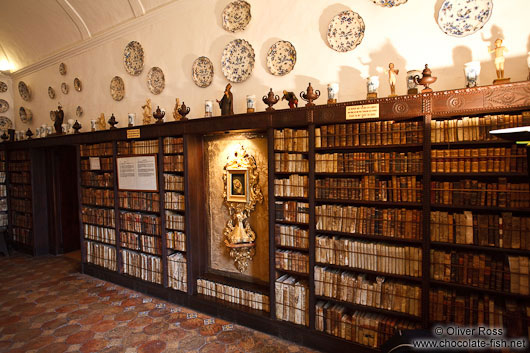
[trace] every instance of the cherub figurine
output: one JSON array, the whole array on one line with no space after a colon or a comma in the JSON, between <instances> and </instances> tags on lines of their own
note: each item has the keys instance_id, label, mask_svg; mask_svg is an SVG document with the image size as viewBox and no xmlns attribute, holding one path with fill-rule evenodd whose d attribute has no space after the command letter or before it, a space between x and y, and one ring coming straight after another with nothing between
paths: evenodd
<instances>
[{"instance_id":1,"label":"cherub figurine","mask_svg":"<svg viewBox=\"0 0 530 353\"><path fill-rule=\"evenodd\" d=\"M152 109L151 106L151 100L148 98L145 105L142 106L143 112L143 125L146 125L151 124Z\"/></svg>"},{"instance_id":2,"label":"cherub figurine","mask_svg":"<svg viewBox=\"0 0 530 353\"><path fill-rule=\"evenodd\" d=\"M228 115L232 115L234 114L233 107L233 95L231 91L231 87L232 87L230 83L229 82L226 86L223 96L221 100L216 100L220 107L222 116Z\"/></svg>"},{"instance_id":3,"label":"cherub figurine","mask_svg":"<svg viewBox=\"0 0 530 353\"><path fill-rule=\"evenodd\" d=\"M497 78L499 80L504 79L504 63L505 61L504 54L508 51L506 47L502 46L503 40L499 38L495 41L495 47L493 48L489 47L489 53L495 53L495 63Z\"/></svg>"},{"instance_id":4,"label":"cherub figurine","mask_svg":"<svg viewBox=\"0 0 530 353\"><path fill-rule=\"evenodd\" d=\"M106 128L106 122L104 113L101 113L99 118L98 118L96 123L97 125L97 130L105 130Z\"/></svg>"},{"instance_id":5,"label":"cherub figurine","mask_svg":"<svg viewBox=\"0 0 530 353\"><path fill-rule=\"evenodd\" d=\"M396 86L397 76L399 72L399 69L395 69L394 67L394 63L389 63L388 76L389 83L391 92L390 95L391 96L396 96L396 92L395 88Z\"/></svg>"},{"instance_id":6,"label":"cherub figurine","mask_svg":"<svg viewBox=\"0 0 530 353\"><path fill-rule=\"evenodd\" d=\"M283 90L283 95L281 99L283 101L284 99L288 101L288 106L289 104L290 109L295 109L293 108L298 107L298 100L294 92L289 92L285 90Z\"/></svg>"},{"instance_id":7,"label":"cherub figurine","mask_svg":"<svg viewBox=\"0 0 530 353\"><path fill-rule=\"evenodd\" d=\"M176 98L176 104L174 108L173 115L175 121L178 121L182 119L181 113L180 115L178 111L178 110L180 106L180 102L179 98Z\"/></svg>"}]
</instances>

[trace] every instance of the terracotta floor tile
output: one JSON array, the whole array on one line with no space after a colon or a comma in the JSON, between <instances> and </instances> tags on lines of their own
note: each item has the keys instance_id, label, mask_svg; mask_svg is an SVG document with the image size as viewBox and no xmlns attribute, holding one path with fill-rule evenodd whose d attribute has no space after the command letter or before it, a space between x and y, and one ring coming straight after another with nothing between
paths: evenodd
<instances>
[{"instance_id":1,"label":"terracotta floor tile","mask_svg":"<svg viewBox=\"0 0 530 353\"><path fill-rule=\"evenodd\" d=\"M23 347L26 351L39 349L54 342L55 338L54 336L48 335L44 336L40 336L35 338L26 343Z\"/></svg>"},{"instance_id":2,"label":"terracotta floor tile","mask_svg":"<svg viewBox=\"0 0 530 353\"><path fill-rule=\"evenodd\" d=\"M42 325L42 329L45 330L55 330L55 329L68 323L68 320L65 318L57 318L50 321L46 322Z\"/></svg>"},{"instance_id":3,"label":"terracotta floor tile","mask_svg":"<svg viewBox=\"0 0 530 353\"><path fill-rule=\"evenodd\" d=\"M127 323L127 326L132 328L137 327L144 327L150 325L152 322L153 324L153 318L146 316L142 317L137 317Z\"/></svg>"},{"instance_id":4,"label":"terracotta floor tile","mask_svg":"<svg viewBox=\"0 0 530 353\"><path fill-rule=\"evenodd\" d=\"M99 332L100 333L109 331L114 328L119 324L117 322L110 320L104 320L106 321L101 321L96 324L92 325L90 329L95 332Z\"/></svg>"},{"instance_id":5,"label":"terracotta floor tile","mask_svg":"<svg viewBox=\"0 0 530 353\"><path fill-rule=\"evenodd\" d=\"M71 344L81 344L93 338L94 334L94 332L90 331L82 331L74 334L70 336L66 339L66 343Z\"/></svg>"},{"instance_id":6,"label":"terracotta floor tile","mask_svg":"<svg viewBox=\"0 0 530 353\"><path fill-rule=\"evenodd\" d=\"M198 351L201 353L225 353L226 350L225 345L218 342L213 342L205 345Z\"/></svg>"},{"instance_id":7,"label":"terracotta floor tile","mask_svg":"<svg viewBox=\"0 0 530 353\"><path fill-rule=\"evenodd\" d=\"M242 334L238 331L233 330L235 331L225 331L221 332L217 335L217 339L222 342L227 343L232 343L238 340L242 337Z\"/></svg>"},{"instance_id":8,"label":"terracotta floor tile","mask_svg":"<svg viewBox=\"0 0 530 353\"><path fill-rule=\"evenodd\" d=\"M81 330L81 325L77 324L68 324L70 325L65 325L55 330L54 335L54 336L58 337L63 336L69 336Z\"/></svg>"},{"instance_id":9,"label":"terracotta floor tile","mask_svg":"<svg viewBox=\"0 0 530 353\"><path fill-rule=\"evenodd\" d=\"M153 340L143 344L139 347L138 352L143 353L159 353L163 351L166 347L166 342L164 342L160 340Z\"/></svg>"},{"instance_id":10,"label":"terracotta floor tile","mask_svg":"<svg viewBox=\"0 0 530 353\"><path fill-rule=\"evenodd\" d=\"M197 318L192 318L194 319L189 319L182 322L181 322L180 326L185 329L192 330L196 329L204 325L204 320Z\"/></svg>"},{"instance_id":11,"label":"terracotta floor tile","mask_svg":"<svg viewBox=\"0 0 530 353\"><path fill-rule=\"evenodd\" d=\"M68 351L69 345L65 343L52 343L42 348L37 351L39 353L60 353Z\"/></svg>"},{"instance_id":12,"label":"terracotta floor tile","mask_svg":"<svg viewBox=\"0 0 530 353\"><path fill-rule=\"evenodd\" d=\"M81 346L80 351L84 353L96 352L101 350L107 347L108 343L109 342L103 339L93 339L88 341Z\"/></svg>"}]
</instances>

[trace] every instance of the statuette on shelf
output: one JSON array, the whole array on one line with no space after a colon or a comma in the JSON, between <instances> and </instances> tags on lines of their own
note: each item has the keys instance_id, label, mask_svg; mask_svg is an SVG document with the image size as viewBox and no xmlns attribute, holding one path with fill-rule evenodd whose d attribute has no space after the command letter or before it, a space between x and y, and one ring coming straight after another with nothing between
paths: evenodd
<instances>
[{"instance_id":1,"label":"statuette on shelf","mask_svg":"<svg viewBox=\"0 0 530 353\"><path fill-rule=\"evenodd\" d=\"M256 102L256 96L254 95L248 95L246 96L247 108L247 113L251 113L255 112L256 108L255 106Z\"/></svg>"},{"instance_id":2,"label":"statuette on shelf","mask_svg":"<svg viewBox=\"0 0 530 353\"><path fill-rule=\"evenodd\" d=\"M333 104L337 103L338 99L339 85L338 83L330 83L332 84L328 84L327 89L328 93L328 97L327 104Z\"/></svg>"},{"instance_id":3,"label":"statuette on shelf","mask_svg":"<svg viewBox=\"0 0 530 353\"><path fill-rule=\"evenodd\" d=\"M493 84L499 84L508 83L510 80L510 78L504 78L504 67L505 59L504 54L508 51L507 48L502 45L503 40L499 38L495 42L495 47L493 48L489 47L489 53L494 53L495 59L494 59L496 70L497 79L493 80Z\"/></svg>"},{"instance_id":4,"label":"statuette on shelf","mask_svg":"<svg viewBox=\"0 0 530 353\"><path fill-rule=\"evenodd\" d=\"M97 130L106 130L106 122L104 113L101 113L98 119L96 125L97 123Z\"/></svg>"},{"instance_id":5,"label":"statuette on shelf","mask_svg":"<svg viewBox=\"0 0 530 353\"><path fill-rule=\"evenodd\" d=\"M300 97L307 102L306 107L314 106L315 104L312 102L320 97L320 91L318 90L314 90L310 82L305 92L301 91L300 93Z\"/></svg>"},{"instance_id":6,"label":"statuette on shelf","mask_svg":"<svg viewBox=\"0 0 530 353\"><path fill-rule=\"evenodd\" d=\"M220 107L222 116L228 115L232 115L234 114L233 107L233 95L231 91L232 87L230 83L228 83L225 88L225 90L223 96L220 100L216 100Z\"/></svg>"},{"instance_id":7,"label":"statuette on shelf","mask_svg":"<svg viewBox=\"0 0 530 353\"><path fill-rule=\"evenodd\" d=\"M180 101L179 98L176 98L176 101L175 106L173 112L173 116L175 121L177 121L181 120L182 116L179 114L178 110L180 105Z\"/></svg>"},{"instance_id":8,"label":"statuette on shelf","mask_svg":"<svg viewBox=\"0 0 530 353\"><path fill-rule=\"evenodd\" d=\"M75 122L72 127L74 129L74 133L77 134L79 133L79 131L82 127L80 123L76 120L75 121Z\"/></svg>"},{"instance_id":9,"label":"statuette on shelf","mask_svg":"<svg viewBox=\"0 0 530 353\"><path fill-rule=\"evenodd\" d=\"M55 128L56 134L62 134L62 126L64 118L64 113L62 109L62 107L59 102L58 108L59 109L55 111L54 128Z\"/></svg>"},{"instance_id":10,"label":"statuette on shelf","mask_svg":"<svg viewBox=\"0 0 530 353\"><path fill-rule=\"evenodd\" d=\"M437 78L437 77L432 76L432 71L428 68L428 64L425 64L425 68L422 72L422 75L421 80L419 76L420 75L414 76L414 82L425 87L422 91L422 93L426 93L434 91L428 86L436 82Z\"/></svg>"},{"instance_id":11,"label":"statuette on shelf","mask_svg":"<svg viewBox=\"0 0 530 353\"><path fill-rule=\"evenodd\" d=\"M190 108L186 106L184 102L183 102L181 106L178 111L181 116L182 116L181 120L189 120L186 117L187 113L188 115L190 111Z\"/></svg>"},{"instance_id":12,"label":"statuette on shelf","mask_svg":"<svg viewBox=\"0 0 530 353\"><path fill-rule=\"evenodd\" d=\"M34 134L33 133L29 127L25 134L27 137L27 139L31 139Z\"/></svg>"},{"instance_id":13,"label":"statuette on shelf","mask_svg":"<svg viewBox=\"0 0 530 353\"><path fill-rule=\"evenodd\" d=\"M165 111L161 111L160 107L158 105L154 114L153 112L153 116L156 120L155 124L161 124L163 123L163 119L165 115Z\"/></svg>"},{"instance_id":14,"label":"statuette on shelf","mask_svg":"<svg viewBox=\"0 0 530 353\"><path fill-rule=\"evenodd\" d=\"M262 101L269 107L265 109L267 110L265 111L274 111L274 108L271 107L278 102L280 98L279 97L278 95L275 95L271 87L270 90L267 96L263 96L262 99Z\"/></svg>"},{"instance_id":15,"label":"statuette on shelf","mask_svg":"<svg viewBox=\"0 0 530 353\"><path fill-rule=\"evenodd\" d=\"M283 90L283 95L281 99L283 101L284 99L287 100L290 110L298 107L298 100L294 92L289 92L285 90Z\"/></svg>"},{"instance_id":16,"label":"statuette on shelf","mask_svg":"<svg viewBox=\"0 0 530 353\"><path fill-rule=\"evenodd\" d=\"M3 142L7 142L5 141L9 140L9 136L7 135L6 130L4 130L2 135L0 137L3 141Z\"/></svg>"},{"instance_id":17,"label":"statuette on shelf","mask_svg":"<svg viewBox=\"0 0 530 353\"><path fill-rule=\"evenodd\" d=\"M418 94L418 86L414 78L415 76L419 76L422 72L419 70L410 70L408 71L407 72L407 78L406 76L407 84L407 94Z\"/></svg>"},{"instance_id":18,"label":"statuette on shelf","mask_svg":"<svg viewBox=\"0 0 530 353\"><path fill-rule=\"evenodd\" d=\"M466 87L468 88L472 87L476 87L478 83L478 78L481 70L481 66L479 61L475 61L473 62L469 62L464 64L464 70L466 82Z\"/></svg>"},{"instance_id":19,"label":"statuette on shelf","mask_svg":"<svg viewBox=\"0 0 530 353\"><path fill-rule=\"evenodd\" d=\"M395 69L394 63L389 63L388 75L388 79L391 92L389 97L392 97L396 96L396 86L397 76L399 73L399 69Z\"/></svg>"},{"instance_id":20,"label":"statuette on shelf","mask_svg":"<svg viewBox=\"0 0 530 353\"><path fill-rule=\"evenodd\" d=\"M377 91L379 87L379 77L377 76L371 76L367 78L367 99L373 99L377 98Z\"/></svg>"},{"instance_id":21,"label":"statuette on shelf","mask_svg":"<svg viewBox=\"0 0 530 353\"><path fill-rule=\"evenodd\" d=\"M152 109L151 105L151 101L152 100L148 99L146 100L146 104L142 106L143 112L143 122L142 120L143 125L147 125L151 124Z\"/></svg>"},{"instance_id":22,"label":"statuette on shelf","mask_svg":"<svg viewBox=\"0 0 530 353\"><path fill-rule=\"evenodd\" d=\"M213 101L211 100L205 100L205 117L212 117L213 115Z\"/></svg>"},{"instance_id":23,"label":"statuette on shelf","mask_svg":"<svg viewBox=\"0 0 530 353\"><path fill-rule=\"evenodd\" d=\"M109 130L116 129L115 125L119 124L118 123L118 122L115 117L114 114L111 114L111 116L108 121L108 122L110 126Z\"/></svg>"}]
</instances>

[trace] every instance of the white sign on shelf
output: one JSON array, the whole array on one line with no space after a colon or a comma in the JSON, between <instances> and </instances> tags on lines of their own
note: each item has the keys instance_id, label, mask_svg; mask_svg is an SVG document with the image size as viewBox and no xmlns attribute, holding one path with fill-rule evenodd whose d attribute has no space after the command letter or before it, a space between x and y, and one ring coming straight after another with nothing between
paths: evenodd
<instances>
[{"instance_id":1,"label":"white sign on shelf","mask_svg":"<svg viewBox=\"0 0 530 353\"><path fill-rule=\"evenodd\" d=\"M100 159L100 157L89 157L89 160L90 170L101 170Z\"/></svg>"},{"instance_id":2,"label":"white sign on shelf","mask_svg":"<svg viewBox=\"0 0 530 353\"><path fill-rule=\"evenodd\" d=\"M158 192L158 179L156 155L144 155L146 156L123 157L117 157L117 164L118 188L120 190L147 191Z\"/></svg>"}]
</instances>

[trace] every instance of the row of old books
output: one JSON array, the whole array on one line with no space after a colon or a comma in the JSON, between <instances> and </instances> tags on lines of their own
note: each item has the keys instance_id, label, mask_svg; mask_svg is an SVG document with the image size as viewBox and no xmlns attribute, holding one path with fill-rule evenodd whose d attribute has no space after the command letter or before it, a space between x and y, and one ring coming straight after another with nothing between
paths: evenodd
<instances>
[{"instance_id":1,"label":"row of old books","mask_svg":"<svg viewBox=\"0 0 530 353\"><path fill-rule=\"evenodd\" d=\"M8 224L8 214L6 213L0 213L0 227L6 227ZM7 211L7 209L3 210L6 211Z\"/></svg>"},{"instance_id":2,"label":"row of old books","mask_svg":"<svg viewBox=\"0 0 530 353\"><path fill-rule=\"evenodd\" d=\"M187 265L186 256L181 253L175 253L167 256L168 264L168 285L169 287L177 290L187 292Z\"/></svg>"},{"instance_id":3,"label":"row of old books","mask_svg":"<svg viewBox=\"0 0 530 353\"><path fill-rule=\"evenodd\" d=\"M299 227L286 225L276 224L275 227L275 244L281 246L293 247L303 249L308 249L309 244L308 237L308 231Z\"/></svg>"},{"instance_id":4,"label":"row of old books","mask_svg":"<svg viewBox=\"0 0 530 353\"><path fill-rule=\"evenodd\" d=\"M305 155L299 154L279 153L275 153L275 172L286 173L307 173L309 170L309 162Z\"/></svg>"},{"instance_id":5,"label":"row of old books","mask_svg":"<svg viewBox=\"0 0 530 353\"><path fill-rule=\"evenodd\" d=\"M31 213L32 211L32 204L30 199L20 199L10 198L9 201L9 206L10 210L20 212L27 213Z\"/></svg>"},{"instance_id":6,"label":"row of old books","mask_svg":"<svg viewBox=\"0 0 530 353\"><path fill-rule=\"evenodd\" d=\"M164 168L164 172L183 172L184 170L184 156L179 154L180 155L165 155L163 158Z\"/></svg>"},{"instance_id":7,"label":"row of old books","mask_svg":"<svg viewBox=\"0 0 530 353\"><path fill-rule=\"evenodd\" d=\"M422 252L421 248L406 246L400 246L381 243L374 243L363 241L358 241L346 238L321 236L317 234L315 244L315 250L316 262L323 264L328 264L360 269L390 274L402 275L414 277L420 277L422 265Z\"/></svg>"},{"instance_id":8,"label":"row of old books","mask_svg":"<svg viewBox=\"0 0 530 353\"><path fill-rule=\"evenodd\" d=\"M419 329L421 324L384 315L360 311L355 311L350 314L347 308L342 305L323 301L316 302L316 320L315 325L317 330L328 333L328 334L361 344L370 347L375 348L379 347L401 330Z\"/></svg>"},{"instance_id":9,"label":"row of old books","mask_svg":"<svg viewBox=\"0 0 530 353\"><path fill-rule=\"evenodd\" d=\"M184 177L180 175L166 174L164 174L164 187L165 191L184 191Z\"/></svg>"},{"instance_id":10,"label":"row of old books","mask_svg":"<svg viewBox=\"0 0 530 353\"><path fill-rule=\"evenodd\" d=\"M338 147L370 146L377 145L386 145L415 144L422 143L423 139L423 124L419 122L376 121L376 122L345 124L324 125L315 129L315 148Z\"/></svg>"},{"instance_id":11,"label":"row of old books","mask_svg":"<svg viewBox=\"0 0 530 353\"><path fill-rule=\"evenodd\" d=\"M298 130L286 128L282 130L274 130L274 150L278 151L301 152L307 152L309 148L308 139L308 130Z\"/></svg>"},{"instance_id":12,"label":"row of old books","mask_svg":"<svg viewBox=\"0 0 530 353\"><path fill-rule=\"evenodd\" d=\"M154 154L158 153L158 140L145 140L141 141L117 141L117 148L118 154L123 155L129 155L133 154L135 155L150 154Z\"/></svg>"},{"instance_id":13,"label":"row of old books","mask_svg":"<svg viewBox=\"0 0 530 353\"><path fill-rule=\"evenodd\" d=\"M31 246L33 243L33 236L32 229L27 228L13 227L12 227L11 231L11 235L14 242L20 243Z\"/></svg>"},{"instance_id":14,"label":"row of old books","mask_svg":"<svg viewBox=\"0 0 530 353\"><path fill-rule=\"evenodd\" d=\"M30 173L28 172L14 172L10 173L10 183L26 184L30 184L31 182Z\"/></svg>"},{"instance_id":15,"label":"row of old books","mask_svg":"<svg viewBox=\"0 0 530 353\"><path fill-rule=\"evenodd\" d=\"M127 248L132 250L136 250L151 254L160 256L162 253L162 248L161 239L158 237L142 234L127 232L122 231L120 234L120 243L122 247Z\"/></svg>"},{"instance_id":16,"label":"row of old books","mask_svg":"<svg viewBox=\"0 0 530 353\"><path fill-rule=\"evenodd\" d=\"M274 184L274 195L281 197L308 197L308 177L303 175L293 174L286 178L279 178L275 179Z\"/></svg>"},{"instance_id":17,"label":"row of old books","mask_svg":"<svg viewBox=\"0 0 530 353\"><path fill-rule=\"evenodd\" d=\"M433 173L498 173L502 172L523 173L527 172L527 156L525 147L519 147L513 145L510 147L475 148L435 150L431 150L431 169Z\"/></svg>"},{"instance_id":18,"label":"row of old books","mask_svg":"<svg viewBox=\"0 0 530 353\"><path fill-rule=\"evenodd\" d=\"M506 178L498 178L498 183L490 183L467 179L456 181L447 181L443 182L435 181L431 182L431 203L464 206L478 206L519 208L530 207L530 187L528 183L508 183Z\"/></svg>"},{"instance_id":19,"label":"row of old books","mask_svg":"<svg viewBox=\"0 0 530 353\"><path fill-rule=\"evenodd\" d=\"M526 336L528 332L523 325L524 320L528 319L526 310L530 305L521 306L515 301L502 298L497 298L486 294L468 293L462 294L450 289L431 289L429 293L429 321L439 323L452 323L464 326L484 326L489 327L502 328L504 332L504 336L513 337L517 337Z\"/></svg>"},{"instance_id":20,"label":"row of old books","mask_svg":"<svg viewBox=\"0 0 530 353\"><path fill-rule=\"evenodd\" d=\"M308 301L309 297L309 289L307 281L299 279L290 275L286 274L276 279L275 284L275 297L276 301L275 305L276 309L276 319L284 321L288 321L297 324L307 326L309 325Z\"/></svg>"},{"instance_id":21,"label":"row of old books","mask_svg":"<svg viewBox=\"0 0 530 353\"><path fill-rule=\"evenodd\" d=\"M106 245L90 241L85 241L86 251L86 262L94 264L106 268L113 271L117 271L117 267L116 248Z\"/></svg>"},{"instance_id":22,"label":"row of old books","mask_svg":"<svg viewBox=\"0 0 530 353\"><path fill-rule=\"evenodd\" d=\"M432 241L449 243L496 247L500 248L530 250L530 216L515 216L509 212L504 212L500 215L496 214L478 214L471 211L464 211L460 213L452 213L440 211L431 211L430 233Z\"/></svg>"},{"instance_id":23,"label":"row of old books","mask_svg":"<svg viewBox=\"0 0 530 353\"><path fill-rule=\"evenodd\" d=\"M2 166L6 167L5 166L5 162L0 161L0 183L5 183L6 181L6 176L5 167L4 170Z\"/></svg>"},{"instance_id":24,"label":"row of old books","mask_svg":"<svg viewBox=\"0 0 530 353\"><path fill-rule=\"evenodd\" d=\"M10 153L8 154L10 163L11 162L14 161L28 161L30 158L29 150L13 150L8 152Z\"/></svg>"},{"instance_id":25,"label":"row of old books","mask_svg":"<svg viewBox=\"0 0 530 353\"><path fill-rule=\"evenodd\" d=\"M93 157L108 156L112 156L113 154L113 146L112 142L107 142L103 143L88 145L80 145L80 156L83 157Z\"/></svg>"},{"instance_id":26,"label":"row of old books","mask_svg":"<svg viewBox=\"0 0 530 353\"><path fill-rule=\"evenodd\" d=\"M27 184L20 185L16 184L10 186L10 197L21 198L31 198L32 194L31 185ZM0 184L0 196L2 197L6 197L7 195L7 189L5 184Z\"/></svg>"},{"instance_id":27,"label":"row of old books","mask_svg":"<svg viewBox=\"0 0 530 353\"><path fill-rule=\"evenodd\" d=\"M100 170L106 171L110 171L113 170L114 162L113 164L113 159L112 157L108 157L106 158L99 158L100 166ZM90 165L90 160L88 159L84 159L80 161L80 167L82 171L87 171L91 170Z\"/></svg>"},{"instance_id":28,"label":"row of old books","mask_svg":"<svg viewBox=\"0 0 530 353\"><path fill-rule=\"evenodd\" d=\"M82 188L81 195L82 203L86 205L104 206L109 207L114 207L114 191L109 189L100 189L86 188Z\"/></svg>"},{"instance_id":29,"label":"row of old books","mask_svg":"<svg viewBox=\"0 0 530 353\"><path fill-rule=\"evenodd\" d=\"M28 228L32 228L33 226L33 218L32 214L28 213L11 213L10 217L10 221L13 226Z\"/></svg>"},{"instance_id":30,"label":"row of old books","mask_svg":"<svg viewBox=\"0 0 530 353\"><path fill-rule=\"evenodd\" d=\"M351 206L329 205L324 204L315 207L315 221L317 230L330 231L356 234L382 236L395 238L422 240L422 211L413 209L396 208L384 209L372 207L359 207Z\"/></svg>"},{"instance_id":31,"label":"row of old books","mask_svg":"<svg viewBox=\"0 0 530 353\"><path fill-rule=\"evenodd\" d=\"M184 215L178 214L174 214L167 212L165 213L166 225L166 229L174 230L179 231L185 231L185 219Z\"/></svg>"},{"instance_id":32,"label":"row of old books","mask_svg":"<svg viewBox=\"0 0 530 353\"><path fill-rule=\"evenodd\" d=\"M377 277L375 281L366 280L366 276L329 268L316 266L314 275L315 285L315 294L318 296L324 296L345 302L409 314L416 316L421 316L421 286L407 284L395 281L386 281L384 277Z\"/></svg>"},{"instance_id":33,"label":"row of old books","mask_svg":"<svg viewBox=\"0 0 530 353\"><path fill-rule=\"evenodd\" d=\"M315 181L316 187L316 197L323 199L355 200L370 201L409 202L421 202L422 196L422 182L415 176L402 176L404 177L393 176L389 179L385 179L372 175L368 175L361 178L332 178L318 179Z\"/></svg>"},{"instance_id":34,"label":"row of old books","mask_svg":"<svg viewBox=\"0 0 530 353\"><path fill-rule=\"evenodd\" d=\"M115 228L115 213L113 209L94 208L88 207L82 207L81 211L82 215L82 222L87 223L104 226L105 227L110 227Z\"/></svg>"},{"instance_id":35,"label":"row of old books","mask_svg":"<svg viewBox=\"0 0 530 353\"><path fill-rule=\"evenodd\" d=\"M284 270L307 274L309 273L309 255L300 252L289 250L284 250L278 249L275 253L275 268L280 270Z\"/></svg>"},{"instance_id":36,"label":"row of old books","mask_svg":"<svg viewBox=\"0 0 530 353\"><path fill-rule=\"evenodd\" d=\"M421 173L423 168L423 152L362 152L342 153L315 154L315 172L320 173Z\"/></svg>"},{"instance_id":37,"label":"row of old books","mask_svg":"<svg viewBox=\"0 0 530 353\"><path fill-rule=\"evenodd\" d=\"M160 257L136 252L128 250L121 250L123 269L123 273L139 278L146 281L162 284L162 265Z\"/></svg>"},{"instance_id":38,"label":"row of old books","mask_svg":"<svg viewBox=\"0 0 530 353\"><path fill-rule=\"evenodd\" d=\"M165 137L164 140L163 145L164 153L183 153L184 149L183 144L183 138L181 137Z\"/></svg>"},{"instance_id":39,"label":"row of old books","mask_svg":"<svg viewBox=\"0 0 530 353\"><path fill-rule=\"evenodd\" d=\"M494 256L482 253L461 252L455 251L448 252L436 250L431 250L431 278L440 281L466 285L480 288L526 295L530 294L529 289L529 258L525 256L507 256L502 255Z\"/></svg>"},{"instance_id":40,"label":"row of old books","mask_svg":"<svg viewBox=\"0 0 530 353\"><path fill-rule=\"evenodd\" d=\"M161 235L161 224L159 216L137 213L125 212L121 211L120 214L120 229L127 231L141 233L153 235Z\"/></svg>"},{"instance_id":41,"label":"row of old books","mask_svg":"<svg viewBox=\"0 0 530 353\"><path fill-rule=\"evenodd\" d=\"M88 171L81 173L81 185L89 187L113 187L113 173L101 173L87 172Z\"/></svg>"},{"instance_id":42,"label":"row of old books","mask_svg":"<svg viewBox=\"0 0 530 353\"><path fill-rule=\"evenodd\" d=\"M216 298L228 302L258 310L266 311L266 312L270 311L270 306L269 297L263 294L243 289L204 279L197 279L197 292L203 295Z\"/></svg>"},{"instance_id":43,"label":"row of old books","mask_svg":"<svg viewBox=\"0 0 530 353\"><path fill-rule=\"evenodd\" d=\"M186 252L186 236L184 232L178 231L168 231L166 234L166 245L168 249L171 249L184 252L185 250Z\"/></svg>"},{"instance_id":44,"label":"row of old books","mask_svg":"<svg viewBox=\"0 0 530 353\"><path fill-rule=\"evenodd\" d=\"M8 166L8 171L11 172L30 172L31 170L31 164L29 160L10 160L7 166Z\"/></svg>"},{"instance_id":45,"label":"row of old books","mask_svg":"<svg viewBox=\"0 0 530 353\"><path fill-rule=\"evenodd\" d=\"M90 224L83 224L84 234L84 238L92 240L109 244L116 244L116 236L115 229L113 228L102 227Z\"/></svg>"},{"instance_id":46,"label":"row of old books","mask_svg":"<svg viewBox=\"0 0 530 353\"><path fill-rule=\"evenodd\" d=\"M7 203L7 198L3 197L5 198L0 198L0 212L2 211L6 211L8 210Z\"/></svg>"},{"instance_id":47,"label":"row of old books","mask_svg":"<svg viewBox=\"0 0 530 353\"><path fill-rule=\"evenodd\" d=\"M275 201L275 219L278 221L283 221L303 223L309 223L309 204L304 202L288 201Z\"/></svg>"},{"instance_id":48,"label":"row of old books","mask_svg":"<svg viewBox=\"0 0 530 353\"><path fill-rule=\"evenodd\" d=\"M153 212L160 212L160 194L153 192L142 192L122 191L118 191L119 206L120 208L135 209L135 210Z\"/></svg>"},{"instance_id":49,"label":"row of old books","mask_svg":"<svg viewBox=\"0 0 530 353\"><path fill-rule=\"evenodd\" d=\"M513 115L501 114L499 115L486 115L482 117L464 117L456 119L446 120L431 120L431 142L436 143L475 141L480 141L497 140L498 138L493 135L489 134L489 131L499 129L509 128L527 125L530 125L530 118L521 114Z\"/></svg>"},{"instance_id":50,"label":"row of old books","mask_svg":"<svg viewBox=\"0 0 530 353\"><path fill-rule=\"evenodd\" d=\"M185 196L182 194L175 192L165 192L165 208L169 210L180 211L184 211L185 209Z\"/></svg>"}]
</instances>

